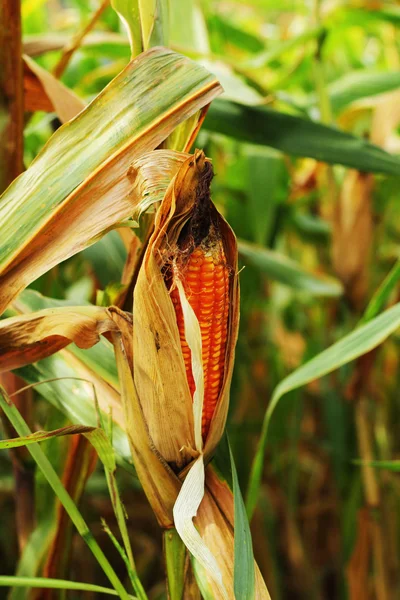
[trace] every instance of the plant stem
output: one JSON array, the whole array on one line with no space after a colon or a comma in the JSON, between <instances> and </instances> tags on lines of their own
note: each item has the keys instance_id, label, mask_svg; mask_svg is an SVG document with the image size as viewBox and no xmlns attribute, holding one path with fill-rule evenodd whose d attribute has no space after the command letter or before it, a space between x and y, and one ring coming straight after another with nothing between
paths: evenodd
<instances>
[{"instance_id":1,"label":"plant stem","mask_svg":"<svg viewBox=\"0 0 400 600\"><path fill-rule=\"evenodd\" d=\"M23 75L21 29L20 4L19 0L0 0L0 137L0 193L22 172L23 168Z\"/></svg>"}]
</instances>

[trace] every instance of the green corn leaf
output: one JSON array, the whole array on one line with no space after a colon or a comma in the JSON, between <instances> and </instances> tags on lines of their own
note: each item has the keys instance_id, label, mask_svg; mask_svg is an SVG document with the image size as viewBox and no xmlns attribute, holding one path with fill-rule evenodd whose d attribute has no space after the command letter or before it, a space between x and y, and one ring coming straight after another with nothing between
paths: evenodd
<instances>
[{"instance_id":1,"label":"green corn leaf","mask_svg":"<svg viewBox=\"0 0 400 600\"><path fill-rule=\"evenodd\" d=\"M384 280L375 292L368 305L360 322L360 324L367 322L379 314L384 308L392 292L400 279L400 259L394 265Z\"/></svg>"},{"instance_id":2,"label":"green corn leaf","mask_svg":"<svg viewBox=\"0 0 400 600\"><path fill-rule=\"evenodd\" d=\"M324 29L321 25L313 28L308 29L303 33L277 44L272 48L262 52L253 57L242 66L249 68L261 68L276 60L280 59L282 55L295 49L304 47L304 45L311 40L315 40L324 33Z\"/></svg>"},{"instance_id":3,"label":"green corn leaf","mask_svg":"<svg viewBox=\"0 0 400 600\"><path fill-rule=\"evenodd\" d=\"M400 303L397 304L362 326L358 328L331 346L297 369L278 384L273 393L264 417L262 429L257 451L252 467L249 483L246 506L248 515L252 516L256 505L261 479L271 417L278 403L285 394L327 374L363 355L379 345L400 326Z\"/></svg>"},{"instance_id":4,"label":"green corn leaf","mask_svg":"<svg viewBox=\"0 0 400 600\"><path fill-rule=\"evenodd\" d=\"M118 14L127 31L130 43L132 57L139 55L143 50L143 44L140 17L139 0L111 0L111 5Z\"/></svg>"},{"instance_id":5,"label":"green corn leaf","mask_svg":"<svg viewBox=\"0 0 400 600\"><path fill-rule=\"evenodd\" d=\"M363 171L372 172L378 172L395 175L400 175L400 159L388 153L374 145L362 139L334 128L309 120L262 107L248 106L222 100L218 100L211 105L204 124L205 129L232 137L238 140L255 144L270 146L291 155L308 157L332 164L340 164Z\"/></svg>"},{"instance_id":6,"label":"green corn leaf","mask_svg":"<svg viewBox=\"0 0 400 600\"><path fill-rule=\"evenodd\" d=\"M303 291L316 296L326 296L331 297L340 296L343 291L342 287L339 281L333 278L318 276L305 270L301 265L283 255L278 252L264 248L248 242L239 241L238 244L239 253L244 264L248 264L259 269L263 272L271 279L279 282L292 288Z\"/></svg>"},{"instance_id":7,"label":"green corn leaf","mask_svg":"<svg viewBox=\"0 0 400 600\"><path fill-rule=\"evenodd\" d=\"M180 537L175 528L164 531L163 537L163 543L167 576L168 596L171 600L181 600L184 588L185 569L186 549Z\"/></svg>"}]
</instances>

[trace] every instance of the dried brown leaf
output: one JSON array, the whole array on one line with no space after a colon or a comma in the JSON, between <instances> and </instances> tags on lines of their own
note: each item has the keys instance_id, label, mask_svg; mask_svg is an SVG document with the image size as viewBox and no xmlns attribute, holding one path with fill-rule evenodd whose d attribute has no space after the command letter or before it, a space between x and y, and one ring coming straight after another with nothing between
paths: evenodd
<instances>
[{"instance_id":1,"label":"dried brown leaf","mask_svg":"<svg viewBox=\"0 0 400 600\"><path fill-rule=\"evenodd\" d=\"M345 177L340 196L335 208L333 236L333 261L335 270L345 287L348 297L356 307L362 306L368 286L369 256L373 231L372 202L371 198L373 182L372 175L349 169Z\"/></svg>"},{"instance_id":2,"label":"dried brown leaf","mask_svg":"<svg viewBox=\"0 0 400 600\"><path fill-rule=\"evenodd\" d=\"M74 117L86 107L85 103L71 90L59 81L50 73L44 69L29 57L25 55L23 58L24 64L24 95L25 111L32 112L39 110L49 112L55 112L62 123L64 123Z\"/></svg>"},{"instance_id":3,"label":"dried brown leaf","mask_svg":"<svg viewBox=\"0 0 400 600\"><path fill-rule=\"evenodd\" d=\"M98 307L62 307L64 308L47 309L33 313L9 318L0 322L0 371L11 370L35 362L51 355L73 342L81 348L89 348L99 341L99 336L107 331L118 329L106 308Z\"/></svg>"}]
</instances>

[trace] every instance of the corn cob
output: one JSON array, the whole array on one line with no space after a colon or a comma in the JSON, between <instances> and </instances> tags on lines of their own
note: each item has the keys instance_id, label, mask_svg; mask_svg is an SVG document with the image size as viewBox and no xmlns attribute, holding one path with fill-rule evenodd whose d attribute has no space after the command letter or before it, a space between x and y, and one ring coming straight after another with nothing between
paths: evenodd
<instances>
[{"instance_id":1,"label":"corn cob","mask_svg":"<svg viewBox=\"0 0 400 600\"><path fill-rule=\"evenodd\" d=\"M229 299L229 270L226 263L224 250L222 242L215 234L212 227L209 234L192 252L189 257L179 266L179 275L187 298L199 322L202 339L202 357L204 376L204 398L202 420L202 430L203 440L206 439L223 381L228 325ZM190 390L192 398L195 390L191 362L191 352L185 338L183 315L178 291L174 285L171 289L171 298L174 305L180 337L181 346Z\"/></svg>"}]
</instances>

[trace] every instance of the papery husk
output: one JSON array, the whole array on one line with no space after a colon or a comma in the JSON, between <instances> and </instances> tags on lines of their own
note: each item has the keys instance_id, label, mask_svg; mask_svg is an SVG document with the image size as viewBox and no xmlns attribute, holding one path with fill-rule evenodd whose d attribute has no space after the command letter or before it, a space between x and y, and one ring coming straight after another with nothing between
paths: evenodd
<instances>
[{"instance_id":1,"label":"papery husk","mask_svg":"<svg viewBox=\"0 0 400 600\"><path fill-rule=\"evenodd\" d=\"M168 256L177 251L177 242L183 227L193 213L196 203L202 200L205 177L209 179L210 163L201 151L196 151L195 155L186 159L169 187L157 214L154 232L150 240L136 284L134 298L134 380L151 437L156 447L165 460L178 470L188 464L200 451L195 442L193 415L193 404L187 380L174 307L164 280L162 269ZM238 325L238 292L236 240L232 230L214 207L214 213L224 246L227 262L232 274L230 280L230 310L224 380L204 449L205 461L209 459L222 435L226 420Z\"/></svg>"},{"instance_id":2,"label":"papery husk","mask_svg":"<svg viewBox=\"0 0 400 600\"><path fill-rule=\"evenodd\" d=\"M124 344L124 336L119 333L112 333L119 376L121 384L121 396L125 414L126 424L126 430L136 471L144 491L159 523L165 529L173 527L173 507L181 487L181 483L178 478L155 447L150 435L132 376L131 367Z\"/></svg>"},{"instance_id":3,"label":"papery husk","mask_svg":"<svg viewBox=\"0 0 400 600\"><path fill-rule=\"evenodd\" d=\"M212 466L210 464L206 470L206 485L205 494L194 522L200 534L217 561L223 580L224 587L229 598L234 598L234 501L232 492L226 482L221 481ZM216 600L224 600L225 596L212 577L194 560L194 568L200 588L203 592L204 597ZM256 563L255 564L255 587L254 600L271 600L268 590Z\"/></svg>"}]
</instances>

